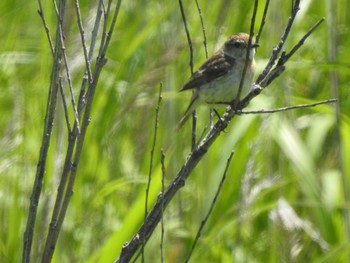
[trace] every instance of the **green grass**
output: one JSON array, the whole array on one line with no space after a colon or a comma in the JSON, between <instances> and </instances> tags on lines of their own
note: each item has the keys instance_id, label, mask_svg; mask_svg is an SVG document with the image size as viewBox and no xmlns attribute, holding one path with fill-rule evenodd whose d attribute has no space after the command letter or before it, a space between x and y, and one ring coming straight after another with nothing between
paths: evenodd
<instances>
[{"instance_id":1,"label":"green grass","mask_svg":"<svg viewBox=\"0 0 350 263\"><path fill-rule=\"evenodd\" d=\"M287 51L321 17L326 16L326 23L315 31L289 63L285 72L251 103L250 109L272 108L332 98L330 71L338 75L339 100L341 113L338 124L331 104L268 115L243 115L236 118L210 149L165 213L165 262L183 262L191 246L197 230L209 207L222 175L230 152L235 152L225 183L216 206L193 254L192 262L347 262L348 241L343 213L348 207L349 200L344 200L343 189L349 189L342 177L350 181L350 126L349 71L350 19L346 11L350 8L348 1L339 0L335 10L336 24L331 24L325 1L302 1L306 8L301 10L286 47ZM143 219L144 196L148 172L159 83L163 83L163 100L161 106L158 140L156 146L150 202L154 202L160 190L160 149L166 149L166 184L170 182L185 160L190 150L190 131L189 122L178 135L174 129L192 94L177 92L190 75L189 62L189 50L177 1L153 1L123 1L116 29L107 55L108 60L99 82L93 107L92 118L85 142L72 198L54 256L54 262L112 262L119 254L123 243L128 241L139 227ZM0 146L0 262L19 262L21 257L26 216L39 153L51 66L51 53L37 10L37 2L5 0L0 3L2 13L0 27ZM48 226L67 142L67 134L62 107L59 101L47 166L43 192L39 207L33 247L33 259L39 258ZM209 56L231 33L249 30L252 5L249 1L206 1L200 1L205 23ZM258 73L263 69L287 22L291 5L282 1L272 1L257 57ZM74 13L72 8L66 37L67 51L72 64L73 82L78 92L84 66ZM183 1L194 49L194 62L196 69L205 58L201 25L194 1ZM146 262L160 262L159 242L161 229L157 228L146 248ZM337 60L331 63L328 58L328 35L331 28L337 29ZM290 217L290 225L272 216L278 212L283 214L283 200L293 209L295 217ZM46 3L45 14L53 35L56 22L51 4ZM198 124L201 131L207 122L208 110L204 107L198 110ZM82 4L82 14L86 22L93 6L86 0ZM261 19L264 3L260 3L257 21ZM344 175L341 169L341 159L344 166ZM308 227L297 227L298 222Z\"/></svg>"}]
</instances>

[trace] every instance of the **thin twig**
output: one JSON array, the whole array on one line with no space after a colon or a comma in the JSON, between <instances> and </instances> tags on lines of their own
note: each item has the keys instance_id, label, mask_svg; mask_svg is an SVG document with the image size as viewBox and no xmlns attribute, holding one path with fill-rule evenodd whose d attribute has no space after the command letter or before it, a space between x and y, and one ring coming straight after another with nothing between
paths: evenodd
<instances>
[{"instance_id":1,"label":"thin twig","mask_svg":"<svg viewBox=\"0 0 350 263\"><path fill-rule=\"evenodd\" d=\"M105 6L103 2L103 9L104 19L103 28L103 32L101 40L101 42L100 46L104 46L106 41L107 36L107 32L109 16L112 3L112 0L109 0L107 5L107 9L106 10Z\"/></svg>"},{"instance_id":2,"label":"thin twig","mask_svg":"<svg viewBox=\"0 0 350 263\"><path fill-rule=\"evenodd\" d=\"M88 56L88 61L91 67L92 56L93 58L93 52L95 48L97 38L99 30L99 27L102 15L103 3L104 3L103 0L99 0L99 5L98 3L97 11L96 15L95 22L92 32L91 41Z\"/></svg>"},{"instance_id":3,"label":"thin twig","mask_svg":"<svg viewBox=\"0 0 350 263\"><path fill-rule=\"evenodd\" d=\"M160 106L162 99L162 83L160 83L157 106L156 105L155 112L155 113L154 134L150 153L150 163L149 168L148 179L145 194L145 201L144 216L144 220L146 220L148 213L148 204L149 192L151 184L152 179L153 161L155 148L157 139L157 135L159 124L159 112ZM144 249L145 243L143 242L141 253L142 262L144 262Z\"/></svg>"},{"instance_id":4,"label":"thin twig","mask_svg":"<svg viewBox=\"0 0 350 263\"><path fill-rule=\"evenodd\" d=\"M270 0L266 0L263 14L259 29L257 36L256 34L256 38L255 42L258 43L259 43L260 38L263 30L263 28L265 24L267 13L269 6Z\"/></svg>"},{"instance_id":5,"label":"thin twig","mask_svg":"<svg viewBox=\"0 0 350 263\"><path fill-rule=\"evenodd\" d=\"M164 203L162 203L161 206L161 234L160 247L161 259L161 263L165 262L164 261L164 220L163 216L164 210ZM165 189L165 184L164 182L166 170L165 167L165 154L162 148L161 150L161 167L162 171L161 186L161 194L163 194Z\"/></svg>"},{"instance_id":6,"label":"thin twig","mask_svg":"<svg viewBox=\"0 0 350 263\"><path fill-rule=\"evenodd\" d=\"M200 18L203 35L203 42L206 58L207 60L208 58L208 50L207 43L206 30L203 17L202 11L200 7L199 2L198 0L195 0L198 12ZM213 109L210 109L209 118L210 122L210 126L212 126L214 113L213 115ZM193 150L194 146L193 142L196 142L196 138L195 133L194 134L192 129L192 148ZM194 117L196 118L196 114ZM195 123L196 125L196 120Z\"/></svg>"},{"instance_id":7,"label":"thin twig","mask_svg":"<svg viewBox=\"0 0 350 263\"><path fill-rule=\"evenodd\" d=\"M43 263L51 261L52 256L55 245L54 244L55 236L58 235L59 230L56 227L57 218L59 213L59 209L61 205L62 198L64 190L63 187L62 191L58 191L54 208L52 215L51 222L49 226L49 230L47 236L41 262ZM63 58L65 53L63 38L63 25L66 9L66 0L60 0L58 8L55 0L54 2L55 10L58 23L57 26L56 38L56 42L59 41L60 46L55 48L56 52L61 51ZM61 181L64 180L64 178L61 178Z\"/></svg>"},{"instance_id":8,"label":"thin twig","mask_svg":"<svg viewBox=\"0 0 350 263\"><path fill-rule=\"evenodd\" d=\"M239 88L236 97L234 101L234 108L236 109L237 106L240 99L241 94L244 84L245 76L248 69L249 62L249 58L251 50L252 40L254 33L255 20L258 6L258 0L255 0L254 2L253 13L251 20L250 30L248 43L247 48L246 55L245 59L246 59L242 74L240 81Z\"/></svg>"},{"instance_id":9,"label":"thin twig","mask_svg":"<svg viewBox=\"0 0 350 263\"><path fill-rule=\"evenodd\" d=\"M113 34L113 33L117 19L118 16L121 3L121 0L118 0L117 2L111 24L107 33L105 31L103 35L107 37L106 38L104 42L101 41L101 45L100 46L101 48L99 53L99 57L103 57L104 59L108 46L109 48L110 41ZM109 0L109 4L107 10L108 11L109 11L111 6L112 0Z\"/></svg>"},{"instance_id":10,"label":"thin twig","mask_svg":"<svg viewBox=\"0 0 350 263\"><path fill-rule=\"evenodd\" d=\"M68 108L65 97L64 91L62 85L60 85L62 82L61 78L60 76L59 82L59 90L61 95L62 101L64 112L68 134L72 133L71 132L71 125L69 119L69 115Z\"/></svg>"},{"instance_id":11,"label":"thin twig","mask_svg":"<svg viewBox=\"0 0 350 263\"><path fill-rule=\"evenodd\" d=\"M83 121L81 127L81 132L77 139L75 152L73 160L71 164L71 170L65 194L64 201L62 205L56 226L57 230L54 242L54 244L57 242L58 234L62 226L63 221L67 210L70 199L73 193L73 187L75 180L76 173L79 162L84 141L88 125L91 119L90 114L95 91L98 80L102 69L106 62L105 54L110 42L110 40L113 34L113 30L118 16L121 2L121 0L117 2L107 40L102 48L103 52L97 59L96 65L94 71L92 79L93 81L89 86L88 93L86 99L86 105L84 113Z\"/></svg>"},{"instance_id":12,"label":"thin twig","mask_svg":"<svg viewBox=\"0 0 350 263\"><path fill-rule=\"evenodd\" d=\"M322 23L324 19L321 19L310 29L308 31L298 42L292 49L292 51L286 55L285 53L282 54L276 65L272 68L276 59L272 62L272 57L279 55L280 49L284 46L279 44L278 48L274 49L272 56L269 61L265 68L258 78L256 84L254 84L252 90L247 94L245 98L242 99L241 105L245 106L255 97L267 86L283 72L285 68L284 64L288 61L293 54L300 48L305 41L316 28ZM285 42L294 20L297 13L299 9L299 1L296 1L295 5L293 5L292 15L289 19L288 25L286 26L285 31L282 36L279 42L280 44Z\"/></svg>"},{"instance_id":13,"label":"thin twig","mask_svg":"<svg viewBox=\"0 0 350 263\"><path fill-rule=\"evenodd\" d=\"M192 76L194 72L193 65L193 47L189 31L187 24L186 18L182 2L182 0L179 0L179 4L183 22L187 38L188 44L190 51L190 60L189 62L191 74ZM191 138L192 144L191 142L192 148L193 150L196 144L196 130L197 122L196 111L193 111L192 116L192 134Z\"/></svg>"},{"instance_id":14,"label":"thin twig","mask_svg":"<svg viewBox=\"0 0 350 263\"><path fill-rule=\"evenodd\" d=\"M57 192L54 208L52 213L51 222L49 226L49 230L47 236L44 249L42 258L42 262L50 262L52 257L55 242L56 242L60 230L61 229L57 228L57 224L58 218L62 204L63 197L65 192L65 188L67 177L64 173L61 178L59 186ZM64 35L63 30L63 23L64 15L61 14L65 11L61 9L61 0L59 8L58 8L55 1L55 7L56 15L58 23L58 32L57 37L61 44L60 48L62 51L62 55L65 61L65 65L67 73L67 78L70 79L70 75L69 70L67 58L65 54L65 49L63 35ZM71 130L70 125L69 125L68 129Z\"/></svg>"},{"instance_id":15,"label":"thin twig","mask_svg":"<svg viewBox=\"0 0 350 263\"><path fill-rule=\"evenodd\" d=\"M81 38L82 45L85 61L86 65L86 69L88 76L89 83L93 82L92 81L92 77L90 61L88 57L88 54L86 44L85 35L82 20L80 10L79 1L77 0L75 0L75 6L77 17L77 21Z\"/></svg>"},{"instance_id":16,"label":"thin twig","mask_svg":"<svg viewBox=\"0 0 350 263\"><path fill-rule=\"evenodd\" d=\"M31 196L26 227L24 234L24 241L22 257L22 262L25 263L30 262L30 257L33 237L38 205L41 193L45 171L47 157L49 148L57 101L59 79L60 75L59 74L62 62L62 50L60 47L60 31L57 27L56 34L57 36L54 49L49 32L50 31L46 31L49 40L51 51L52 53L54 50L54 56L52 68L52 72L50 82L48 99L47 104L41 145L35 179ZM65 1L63 0L60 3L60 7L62 11L62 20L64 13ZM44 19L43 12L41 7L41 3L39 0L40 16ZM43 21L45 30L49 30L45 25L44 20Z\"/></svg>"},{"instance_id":17,"label":"thin twig","mask_svg":"<svg viewBox=\"0 0 350 263\"><path fill-rule=\"evenodd\" d=\"M42 6L41 0L38 1L39 8L38 13L41 18L44 27L49 43L49 44L53 58L54 56L54 49L50 31L47 25ZM70 124L69 117L68 109L64 93L62 81L62 79L60 76L59 81L59 89L62 99L63 106L65 114L65 118L67 126L68 132L69 133L71 132L71 128ZM66 67L67 77L71 93L72 99L72 103L75 115L76 116L77 115L76 111L75 102L71 86L71 81L69 73L69 70L67 70L68 65L67 58L64 46L63 38L61 36L61 40L62 46L64 59Z\"/></svg>"},{"instance_id":18,"label":"thin twig","mask_svg":"<svg viewBox=\"0 0 350 263\"><path fill-rule=\"evenodd\" d=\"M51 52L53 56L55 51L54 49L53 42L51 36L50 31L47 25L42 6L41 0L38 0L39 9L38 12L39 16L40 16L45 30L51 51Z\"/></svg>"},{"instance_id":19,"label":"thin twig","mask_svg":"<svg viewBox=\"0 0 350 263\"><path fill-rule=\"evenodd\" d=\"M206 29L204 23L203 15L198 1L199 0L195 0L198 12L200 18L201 24L203 35L203 43L206 57L208 60L208 51L207 44Z\"/></svg>"},{"instance_id":20,"label":"thin twig","mask_svg":"<svg viewBox=\"0 0 350 263\"><path fill-rule=\"evenodd\" d=\"M298 42L292 49L290 52L281 57L278 63L284 63L284 61L288 60L304 43L305 41L313 32L323 21L324 23L325 18L323 17L311 28L307 31L307 32ZM281 60L283 61L280 61Z\"/></svg>"},{"instance_id":21,"label":"thin twig","mask_svg":"<svg viewBox=\"0 0 350 263\"><path fill-rule=\"evenodd\" d=\"M94 53L96 42L98 35L102 14L103 4L103 0L100 0L98 5L95 22L94 27L92 33L91 42L88 57L89 64L91 65L92 58ZM86 102L86 88L88 83L88 79L87 75L88 75L87 69L85 69L85 71L80 90L78 102L78 107L77 111L78 111L79 120L80 122L80 115L83 108ZM79 122L76 122L76 124L79 124Z\"/></svg>"},{"instance_id":22,"label":"thin twig","mask_svg":"<svg viewBox=\"0 0 350 263\"><path fill-rule=\"evenodd\" d=\"M234 150L233 152L232 150L227 161L227 163L222 177L217 190L214 197L209 209L205 217L202 221L198 230L197 233L196 237L193 243L189 253L185 261L185 263L187 263L190 259L194 250L195 247L201 235L203 229L210 216L215 205L217 201L219 195L221 191L224 181L225 181L227 172L231 162L232 158L234 154Z\"/></svg>"},{"instance_id":23,"label":"thin twig","mask_svg":"<svg viewBox=\"0 0 350 263\"><path fill-rule=\"evenodd\" d=\"M60 17L60 12L57 7L56 1L54 1L55 10L58 23L58 27L60 31L60 34L56 37L59 37L61 42L61 47L65 66L66 76L68 84L71 97L72 104L74 115L75 121L79 120L79 115L78 115L75 101L74 96L70 74L70 72L68 60L65 47L63 29L64 27L63 22L63 18ZM59 87L63 102L63 106L65 113L66 122L68 131L68 134L70 134L72 130L69 119L69 116L68 109L65 96L62 82L62 78L60 76L59 81ZM79 133L80 129L79 125L78 124L77 129Z\"/></svg>"},{"instance_id":24,"label":"thin twig","mask_svg":"<svg viewBox=\"0 0 350 263\"><path fill-rule=\"evenodd\" d=\"M196 134L197 128L197 114L195 109L192 113L192 122L191 139L191 149L192 151L195 147L197 139L197 132Z\"/></svg>"},{"instance_id":25,"label":"thin twig","mask_svg":"<svg viewBox=\"0 0 350 263\"><path fill-rule=\"evenodd\" d=\"M268 63L263 71L258 77L256 82L259 83L265 78L266 78L271 69L275 63L276 60L284 45L289 34L291 28L294 22L294 20L300 8L299 6L300 4L300 0L296 0L294 4L293 5L291 15L289 18L287 25L283 33L277 46L278 47L273 48L273 51Z\"/></svg>"},{"instance_id":26,"label":"thin twig","mask_svg":"<svg viewBox=\"0 0 350 263\"><path fill-rule=\"evenodd\" d=\"M274 113L291 110L296 109L312 107L314 107L318 105L333 103L337 102L338 100L335 98L331 99L330 99L317 102L308 104L301 104L290 106L274 109L268 109L270 110L265 109L257 110L247 110L237 111L237 114L246 114L244 115L251 114L261 114Z\"/></svg>"},{"instance_id":27,"label":"thin twig","mask_svg":"<svg viewBox=\"0 0 350 263\"><path fill-rule=\"evenodd\" d=\"M310 29L308 31L298 42L292 49L289 53L286 54L285 52L282 53L277 63L274 68L270 71L262 81L258 83L261 87L265 87L268 85L284 71L285 67L284 65L297 50L303 45L305 41L310 35L324 20L324 18L322 18Z\"/></svg>"},{"instance_id":28,"label":"thin twig","mask_svg":"<svg viewBox=\"0 0 350 263\"><path fill-rule=\"evenodd\" d=\"M65 47L63 35L63 31L61 35L61 40L63 52L63 55L67 80L69 88L71 99L74 114L75 120L77 124L77 132L80 133L79 120L79 116L77 110L76 102L75 101L70 72L68 60ZM68 130L68 134L70 134L72 130L70 125L68 111L65 100L65 97L63 93L62 82L60 78L60 87L62 95L64 108L66 116Z\"/></svg>"},{"instance_id":29,"label":"thin twig","mask_svg":"<svg viewBox=\"0 0 350 263\"><path fill-rule=\"evenodd\" d=\"M191 76L192 75L194 71L193 70L193 47L189 31L186 19L182 2L182 0L179 0L180 9L182 17L182 18L184 25L185 31L187 38L188 44L190 51L190 59L189 63L191 72Z\"/></svg>"}]
</instances>

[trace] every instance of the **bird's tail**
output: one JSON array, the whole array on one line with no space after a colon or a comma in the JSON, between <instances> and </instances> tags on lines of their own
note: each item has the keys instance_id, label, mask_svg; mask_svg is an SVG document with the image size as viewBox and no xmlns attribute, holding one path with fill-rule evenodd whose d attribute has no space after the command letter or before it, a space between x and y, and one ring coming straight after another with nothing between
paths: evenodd
<instances>
[{"instance_id":1,"label":"bird's tail","mask_svg":"<svg viewBox=\"0 0 350 263\"><path fill-rule=\"evenodd\" d=\"M198 93L199 92L195 91L192 96L190 103L183 116L179 122L176 129L178 131L181 129L191 115L192 113L197 107L200 104L199 99Z\"/></svg>"}]
</instances>

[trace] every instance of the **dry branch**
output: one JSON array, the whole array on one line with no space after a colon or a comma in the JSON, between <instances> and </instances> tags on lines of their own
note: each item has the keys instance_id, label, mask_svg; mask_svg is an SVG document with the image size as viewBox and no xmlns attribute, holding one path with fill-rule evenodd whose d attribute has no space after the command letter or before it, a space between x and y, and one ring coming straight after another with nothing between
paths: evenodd
<instances>
[{"instance_id":1,"label":"dry branch","mask_svg":"<svg viewBox=\"0 0 350 263\"><path fill-rule=\"evenodd\" d=\"M166 190L159 195L157 201L140 228L130 241L124 244L120 256L115 262L120 263L128 262L133 257L144 241L149 239L158 223L160 222L163 211L181 187L183 187L187 178L220 134L229 124L232 119L256 96L275 79L282 73L285 68L285 63L291 58L283 53L277 64L276 62L288 37L289 33L299 9L300 0L293 2L293 6L289 20L276 48L273 49L272 55L268 63L263 71L258 78L257 82L253 87L252 91L244 98L238 107L229 108L221 117L204 138L193 148L186 161L176 176ZM302 45L305 40L322 21L319 21L294 47L292 51L296 50ZM252 18L250 37L252 39L255 16L257 10L256 6L258 1L255 1L255 6ZM185 30L188 38L190 40L185 19ZM184 19L183 9L181 0L179 0L183 18ZM265 7L264 16L266 16L268 7L268 1ZM189 40L190 50L192 50L191 44ZM262 29L258 31L261 35ZM327 102L334 102L332 99ZM262 21L264 24L265 17ZM289 53L292 55L295 53Z\"/></svg>"}]
</instances>

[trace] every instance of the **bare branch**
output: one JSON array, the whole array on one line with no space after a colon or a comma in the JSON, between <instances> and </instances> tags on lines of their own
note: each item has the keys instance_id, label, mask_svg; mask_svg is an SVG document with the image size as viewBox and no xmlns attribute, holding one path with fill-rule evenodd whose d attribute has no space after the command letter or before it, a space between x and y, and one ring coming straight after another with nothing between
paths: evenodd
<instances>
[{"instance_id":1,"label":"bare branch","mask_svg":"<svg viewBox=\"0 0 350 263\"><path fill-rule=\"evenodd\" d=\"M86 66L86 71L88 75L88 79L91 84L92 81L92 77L90 61L88 57L88 54L86 44L85 35L83 27L83 25L81 17L79 2L78 0L75 0L75 6L77 17L77 21L79 28L79 30L81 37L82 46L85 60Z\"/></svg>"},{"instance_id":2,"label":"bare branch","mask_svg":"<svg viewBox=\"0 0 350 263\"><path fill-rule=\"evenodd\" d=\"M74 114L76 125L77 123L77 132L80 133L79 118L79 117L75 100L74 95L71 79L69 65L65 47L64 43L63 34L61 34L61 43L63 51L63 55L67 80L69 88L71 99ZM69 134L70 134L72 130L70 125L68 111L65 100L65 97L63 93L62 82L60 78L60 83L59 83L63 101L66 117L67 125Z\"/></svg>"},{"instance_id":3,"label":"bare branch","mask_svg":"<svg viewBox=\"0 0 350 263\"><path fill-rule=\"evenodd\" d=\"M282 64L286 61L303 45L305 41L313 32L323 21L324 23L325 18L321 18L312 28L311 27L308 31L299 41L292 49L289 53L285 55L280 57L278 64Z\"/></svg>"},{"instance_id":4,"label":"bare branch","mask_svg":"<svg viewBox=\"0 0 350 263\"><path fill-rule=\"evenodd\" d=\"M237 113L238 115L243 114L247 115L248 114L265 114L270 113L268 114L279 112L291 110L296 109L313 107L324 104L328 104L337 102L338 100L335 98L331 99L330 99L317 102L308 104L301 104L290 106L274 109L266 110L268 109L254 110L246 110L237 111Z\"/></svg>"},{"instance_id":5,"label":"bare branch","mask_svg":"<svg viewBox=\"0 0 350 263\"><path fill-rule=\"evenodd\" d=\"M98 35L101 20L103 5L103 0L100 0L98 5L95 22L94 27L92 33L91 42L88 57L89 64L91 65L92 58L94 53L96 42ZM79 124L81 112L86 102L86 88L88 83L88 79L87 75L88 75L87 69L85 69L85 71L80 90L79 98L78 103L78 107L77 112L78 110L79 121L75 123L77 125Z\"/></svg>"},{"instance_id":6,"label":"bare branch","mask_svg":"<svg viewBox=\"0 0 350 263\"><path fill-rule=\"evenodd\" d=\"M59 84L59 90L61 95L62 101L65 117L68 133L69 135L71 132L71 125L69 120L69 116L68 107L66 101L64 92L63 88L61 84L62 82L60 77Z\"/></svg>"},{"instance_id":7,"label":"bare branch","mask_svg":"<svg viewBox=\"0 0 350 263\"><path fill-rule=\"evenodd\" d=\"M51 52L53 56L55 51L54 49L53 42L51 36L50 31L47 25L42 6L41 0L38 0L38 2L39 8L38 13L41 18L46 34L49 42L49 44L51 51Z\"/></svg>"},{"instance_id":8,"label":"bare branch","mask_svg":"<svg viewBox=\"0 0 350 263\"><path fill-rule=\"evenodd\" d=\"M160 106L162 99L162 84L161 82L160 86L158 98L158 102L155 111L155 118L154 131L154 135L150 153L150 162L148 178L145 195L145 205L144 216L144 220L146 220L148 213L148 202L150 186L151 186L152 174L153 164L154 152L156 144L158 127L159 127L159 112ZM144 259L144 250L145 242L143 242L141 251L142 261L143 263Z\"/></svg>"},{"instance_id":9,"label":"bare branch","mask_svg":"<svg viewBox=\"0 0 350 263\"><path fill-rule=\"evenodd\" d=\"M263 15L259 29L258 34L257 34L255 42L258 43L259 43L260 38L262 33L263 28L265 24L267 13L270 1L271 0L266 0L265 6L264 10Z\"/></svg>"},{"instance_id":10,"label":"bare branch","mask_svg":"<svg viewBox=\"0 0 350 263\"><path fill-rule=\"evenodd\" d=\"M234 106L235 110L239 103L239 101L244 84L245 76L248 68L249 62L249 57L252 43L252 39L254 34L254 29L255 21L258 5L258 0L255 0L254 3L253 13L252 15L250 29L248 44L246 54L246 58L245 63L240 81L238 92L234 101L234 103L233 108Z\"/></svg>"},{"instance_id":11,"label":"bare branch","mask_svg":"<svg viewBox=\"0 0 350 263\"><path fill-rule=\"evenodd\" d=\"M116 4L115 11L114 9L112 21L108 31L107 34L106 34L105 30L103 35L106 35L106 38L105 42L102 42L101 40L101 48L99 53L99 57L103 57L104 59L108 46L109 48L110 41L113 34L113 30L114 30L117 19L118 16L121 3L121 0L118 0ZM109 0L109 3L107 11L111 10L110 9L111 4L111 0Z\"/></svg>"},{"instance_id":12,"label":"bare branch","mask_svg":"<svg viewBox=\"0 0 350 263\"><path fill-rule=\"evenodd\" d=\"M50 230L48 236L52 235L51 239L46 245L49 249L49 253L45 256L49 259L52 258L53 251L58 238L59 233L63 223L70 199L73 193L73 187L75 180L76 173L78 164L79 164L82 148L84 141L88 125L90 122L90 114L95 91L98 80L102 69L106 62L105 55L107 49L110 41L119 11L121 0L119 0L116 5L109 34L106 40L104 47L101 47L100 51L102 50L97 60L94 72L92 78L92 83L90 83L86 99L86 106L84 112L81 128L81 132L75 141L74 137L70 142L75 143L75 150L73 160L72 162L70 158L66 158L65 167L68 170L64 170L62 174L62 182L64 177L66 182L67 178L68 180L66 185L66 189L64 193L64 199L61 207L57 208L56 210L58 214L58 219L51 222L50 226ZM69 152L69 155L67 152L67 157L72 156L72 152ZM70 148L73 151L74 147Z\"/></svg>"},{"instance_id":13,"label":"bare branch","mask_svg":"<svg viewBox=\"0 0 350 263\"><path fill-rule=\"evenodd\" d=\"M164 220L163 216L164 210L164 203L162 203L161 206L161 239L160 243L161 261L163 263L164 261ZM162 172L161 187L162 185L161 193L163 194L165 189L165 185L164 182L166 170L165 167L165 154L162 148L161 153L161 164Z\"/></svg>"},{"instance_id":14,"label":"bare branch","mask_svg":"<svg viewBox=\"0 0 350 263\"><path fill-rule=\"evenodd\" d=\"M282 53L276 65L272 68L273 64L270 65L271 59L263 71L263 73L259 76L256 84L254 84L252 89L241 102L239 108L235 108L238 110L243 108L267 86L282 73L285 69L285 64L290 58L302 45L305 41L311 34L324 20L323 18L317 22L298 42L292 49L288 54ZM295 6L292 12L292 14L296 16L299 7ZM284 36L287 35L285 31L281 38L280 43L284 43L285 39L283 40ZM274 50L273 55L279 53L279 50ZM285 30L290 30L291 25L287 26ZM294 21L295 17L291 17L293 18L289 18L289 21ZM261 79L262 74L265 76Z\"/></svg>"},{"instance_id":15,"label":"bare branch","mask_svg":"<svg viewBox=\"0 0 350 263\"><path fill-rule=\"evenodd\" d=\"M203 34L203 43L205 51L206 57L207 59L208 57L208 53L207 42L206 31L205 27L202 13L198 0L195 0L200 19L201 23L202 30Z\"/></svg>"},{"instance_id":16,"label":"bare branch","mask_svg":"<svg viewBox=\"0 0 350 263\"><path fill-rule=\"evenodd\" d=\"M24 241L22 257L22 262L25 263L30 262L30 257L35 223L38 205L41 193L45 171L47 157L51 136L55 113L60 75L59 74L62 62L62 53L60 37L61 32L58 25L56 32L57 37L55 43L55 48L53 48L51 43L51 50L55 50L49 89L49 93L45 116L45 120L41 145L35 179L31 196L26 228L24 234ZM65 9L66 0L61 0L60 3L60 12L63 20ZM39 7L41 4L39 1Z\"/></svg>"},{"instance_id":17,"label":"bare branch","mask_svg":"<svg viewBox=\"0 0 350 263\"><path fill-rule=\"evenodd\" d=\"M189 47L190 51L190 59L189 63L191 72L191 76L193 73L193 47L189 31L187 24L186 17L184 12L183 3L182 5L182 0L179 0L180 9L185 30Z\"/></svg>"},{"instance_id":18,"label":"bare branch","mask_svg":"<svg viewBox=\"0 0 350 263\"><path fill-rule=\"evenodd\" d=\"M300 0L296 0L292 8L291 16L290 16L286 27L283 34L282 35L278 44L273 50L272 55L270 58L268 63L262 73L258 77L256 82L259 83L265 78L270 71L274 64L285 43L288 36L291 28L294 22L294 20L300 8L299 6L300 2Z\"/></svg>"},{"instance_id":19,"label":"bare branch","mask_svg":"<svg viewBox=\"0 0 350 263\"><path fill-rule=\"evenodd\" d=\"M194 72L193 63L193 47L189 31L187 24L186 18L183 7L182 0L179 0L179 4L183 22L186 34L189 47L190 51L190 60L189 62L191 74L192 76ZM191 135L192 141L192 150L195 146L196 142L196 128L197 120L196 111L193 111L192 116L192 137Z\"/></svg>"}]
</instances>

